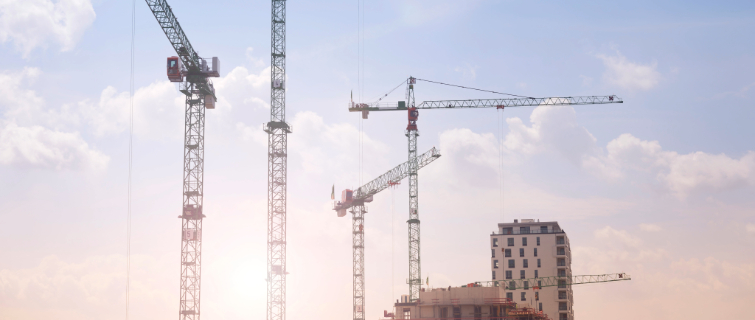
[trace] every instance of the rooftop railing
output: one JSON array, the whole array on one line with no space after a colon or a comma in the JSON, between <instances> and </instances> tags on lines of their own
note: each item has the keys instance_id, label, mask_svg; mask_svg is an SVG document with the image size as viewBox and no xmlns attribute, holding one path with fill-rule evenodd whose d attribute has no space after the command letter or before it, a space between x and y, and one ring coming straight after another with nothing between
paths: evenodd
<instances>
[{"instance_id":1,"label":"rooftop railing","mask_svg":"<svg viewBox=\"0 0 755 320\"><path fill-rule=\"evenodd\" d=\"M562 229L550 229L546 230L546 229L514 230L510 230L504 229L503 231L499 231L499 235L509 235L532 234L547 234L564 233L566 232Z\"/></svg>"}]
</instances>

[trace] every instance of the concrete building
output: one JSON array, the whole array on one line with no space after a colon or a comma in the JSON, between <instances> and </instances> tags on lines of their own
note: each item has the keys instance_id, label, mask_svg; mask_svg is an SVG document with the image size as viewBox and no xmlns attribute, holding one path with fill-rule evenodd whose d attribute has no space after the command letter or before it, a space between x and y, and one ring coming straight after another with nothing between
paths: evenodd
<instances>
[{"instance_id":1,"label":"concrete building","mask_svg":"<svg viewBox=\"0 0 755 320\"><path fill-rule=\"evenodd\" d=\"M391 319L457 320L552 320L546 315L535 310L525 303L518 303L506 298L506 290L496 282L477 282L457 287L421 289L418 301L408 302L408 295L403 295L401 300L394 304L394 313L384 312L384 318Z\"/></svg>"},{"instance_id":2,"label":"concrete building","mask_svg":"<svg viewBox=\"0 0 755 320\"><path fill-rule=\"evenodd\" d=\"M521 222L515 219L513 223L498 223L498 232L490 235L492 280L501 280L563 276L572 277L571 262L571 254L569 240L565 232L560 227L557 222L541 222L530 219L522 219ZM541 311L552 319L563 320L573 320L573 295L571 287L542 287L537 294L531 290L505 290L506 297L517 303L528 304L537 311Z\"/></svg>"},{"instance_id":3,"label":"concrete building","mask_svg":"<svg viewBox=\"0 0 755 320\"><path fill-rule=\"evenodd\" d=\"M498 232L493 232L490 237L491 255L491 281L473 282L458 287L436 288L422 288L416 301L411 302L406 294L394 304L392 313L385 311L384 317L394 319L465 320L573 320L573 297L571 286L565 285L552 286L540 287L548 283L541 284L536 278L553 277L571 277L571 255L568 238L557 222L541 222L530 219L524 219L520 222L498 224ZM523 287L511 284L515 279L522 279Z\"/></svg>"}]
</instances>

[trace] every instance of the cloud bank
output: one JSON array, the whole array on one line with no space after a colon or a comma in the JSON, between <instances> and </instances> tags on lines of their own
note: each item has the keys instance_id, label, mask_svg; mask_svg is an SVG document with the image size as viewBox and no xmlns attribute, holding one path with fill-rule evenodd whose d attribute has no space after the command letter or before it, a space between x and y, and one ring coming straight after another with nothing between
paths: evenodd
<instances>
[{"instance_id":1,"label":"cloud bank","mask_svg":"<svg viewBox=\"0 0 755 320\"><path fill-rule=\"evenodd\" d=\"M540 106L535 109L530 117L530 126L525 125L520 118L510 118L506 120L510 129L503 142L503 147L508 154L514 156L529 156L537 154L550 153L559 154L571 162L604 179L611 181L624 180L635 174L644 174L653 177L661 187L670 193L682 199L697 191L721 191L755 184L755 152L750 151L737 159L723 154L712 154L699 151L685 154L664 150L658 141L642 140L628 133L623 134L608 143L605 148L598 147L594 136L585 128L577 123L575 110L569 106L550 107Z\"/></svg>"},{"instance_id":2,"label":"cloud bank","mask_svg":"<svg viewBox=\"0 0 755 320\"><path fill-rule=\"evenodd\" d=\"M12 42L15 48L26 58L36 48L47 48L50 43L54 43L59 46L61 51L68 51L73 49L87 28L94 22L96 15L90 0L26 0L22 1L16 0L2 0L0 4L0 43Z\"/></svg>"}]
</instances>

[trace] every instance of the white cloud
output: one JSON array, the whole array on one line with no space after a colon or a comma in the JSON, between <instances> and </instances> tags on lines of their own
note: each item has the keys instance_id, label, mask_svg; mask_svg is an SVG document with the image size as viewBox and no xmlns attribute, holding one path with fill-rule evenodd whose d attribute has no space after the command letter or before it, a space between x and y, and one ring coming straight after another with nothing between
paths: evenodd
<instances>
[{"instance_id":1,"label":"white cloud","mask_svg":"<svg viewBox=\"0 0 755 320\"><path fill-rule=\"evenodd\" d=\"M252 63L252 66L257 68L261 67L265 65L264 61L260 58L254 56L253 53L254 50L253 47L248 47L246 50L246 56L248 60Z\"/></svg>"},{"instance_id":2,"label":"white cloud","mask_svg":"<svg viewBox=\"0 0 755 320\"><path fill-rule=\"evenodd\" d=\"M639 247L641 243L642 243L640 239L634 236L630 235L627 231L623 230L616 230L609 226L604 227L604 228L596 230L594 233L596 239L605 240L616 240L625 245L634 248Z\"/></svg>"},{"instance_id":3,"label":"white cloud","mask_svg":"<svg viewBox=\"0 0 755 320\"><path fill-rule=\"evenodd\" d=\"M457 67L453 70L460 73L461 73L463 78L465 79L474 80L476 77L476 71L478 67L477 66L473 66L468 63L464 63L466 64L462 67Z\"/></svg>"},{"instance_id":4,"label":"white cloud","mask_svg":"<svg viewBox=\"0 0 755 320\"><path fill-rule=\"evenodd\" d=\"M168 81L157 81L145 87L137 89L134 95L134 134L142 138L149 139L181 138L184 119L184 95L179 92L174 84ZM102 136L124 132L128 129L129 121L130 98L128 92L119 92L114 87L108 86L102 92L99 99L96 103L89 100L85 100L78 103L78 112L88 125L90 130L97 136Z\"/></svg>"},{"instance_id":5,"label":"white cloud","mask_svg":"<svg viewBox=\"0 0 755 320\"><path fill-rule=\"evenodd\" d=\"M687 154L681 154L671 151L664 151L658 142L641 140L629 134L623 134L607 144L607 154L587 157L584 163L585 167L593 169L601 175L608 178L620 178L626 176L625 172L629 170L650 173L670 191L679 198L684 198L693 192L703 190L720 191L755 184L755 152L750 151L739 159L735 159L722 154L715 155L702 152L695 152Z\"/></svg>"},{"instance_id":6,"label":"white cloud","mask_svg":"<svg viewBox=\"0 0 755 320\"><path fill-rule=\"evenodd\" d=\"M269 109L269 104L264 98L269 97L270 81L270 67L266 67L257 74L250 72L247 68L239 66L230 71L227 75L213 81L218 97L217 107L220 111L242 106L242 105Z\"/></svg>"},{"instance_id":7,"label":"white cloud","mask_svg":"<svg viewBox=\"0 0 755 320\"><path fill-rule=\"evenodd\" d=\"M46 48L49 43L55 43L60 46L61 51L72 50L85 31L94 21L96 15L90 0L5 0L0 2L0 42L5 43L9 41L13 42L15 47L26 57L37 47Z\"/></svg>"},{"instance_id":8,"label":"white cloud","mask_svg":"<svg viewBox=\"0 0 755 320\"><path fill-rule=\"evenodd\" d=\"M40 126L20 127L11 121L0 126L0 164L30 168L42 168L60 170L102 170L108 165L109 157L96 150L92 149L77 133L69 133L50 130Z\"/></svg>"},{"instance_id":9,"label":"white cloud","mask_svg":"<svg viewBox=\"0 0 755 320\"><path fill-rule=\"evenodd\" d=\"M291 123L297 137L289 141L289 147L294 157L293 163L301 163L305 172L318 175L327 172L343 172L344 176L354 177L358 170L348 170L348 174L338 168L357 168L359 153L358 149L359 143L359 129L352 125L344 123L336 124L326 124L322 117L313 112L306 111L296 113ZM386 145L373 139L364 132L362 138L364 159L364 178L370 179L378 174L382 174L384 170L391 168L382 160L388 149Z\"/></svg>"},{"instance_id":10,"label":"white cloud","mask_svg":"<svg viewBox=\"0 0 755 320\"><path fill-rule=\"evenodd\" d=\"M529 155L543 152L556 151L574 163L579 164L585 154L590 154L596 151L596 139L587 129L577 124L575 110L569 106L541 106L534 109L530 117L531 127L526 126L518 117L505 119L510 129L503 143L507 151Z\"/></svg>"},{"instance_id":11,"label":"white cloud","mask_svg":"<svg viewBox=\"0 0 755 320\"><path fill-rule=\"evenodd\" d=\"M70 124L74 124L78 121L76 113L70 112L69 107L65 106L59 110L49 109L45 109L45 100L41 97L33 90L28 88L42 74L41 69L26 67L19 72L4 72L0 73L0 108L6 120L11 120L21 125L43 125L55 128L65 127Z\"/></svg>"},{"instance_id":12,"label":"white cloud","mask_svg":"<svg viewBox=\"0 0 755 320\"><path fill-rule=\"evenodd\" d=\"M512 166L520 163L522 155L511 152L503 155L504 194L505 206L501 196L501 167L499 167L498 139L491 133L476 133L467 128L446 130L439 135L441 158L422 170L420 181L427 187L422 187L424 208L433 212L456 212L463 211L481 217L500 217L502 205L507 212L516 212L522 216L563 220L580 219L591 216L601 216L610 215L633 206L633 203L598 197L577 198L555 194L530 185L528 181L519 176L516 171L506 172ZM466 199L461 202L452 201L448 199Z\"/></svg>"},{"instance_id":13,"label":"white cloud","mask_svg":"<svg viewBox=\"0 0 755 320\"><path fill-rule=\"evenodd\" d=\"M647 65L631 62L619 52L617 51L615 56L609 56L598 53L597 57L602 60L607 69L603 76L605 81L611 84L627 90L648 90L658 85L661 79L661 75L656 69L657 65L656 61Z\"/></svg>"},{"instance_id":14,"label":"white cloud","mask_svg":"<svg viewBox=\"0 0 755 320\"><path fill-rule=\"evenodd\" d=\"M662 228L659 226L654 224L650 224L644 223L639 225L640 229L647 232L655 232L662 231Z\"/></svg>"}]
</instances>

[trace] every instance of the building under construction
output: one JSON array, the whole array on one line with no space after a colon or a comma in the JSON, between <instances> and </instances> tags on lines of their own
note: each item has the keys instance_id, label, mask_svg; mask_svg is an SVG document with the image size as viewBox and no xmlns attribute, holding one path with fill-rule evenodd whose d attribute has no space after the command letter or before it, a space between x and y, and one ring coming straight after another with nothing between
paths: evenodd
<instances>
[{"instance_id":1,"label":"building under construction","mask_svg":"<svg viewBox=\"0 0 755 320\"><path fill-rule=\"evenodd\" d=\"M525 219L519 222L498 224L498 231L490 234L492 280L465 284L458 287L436 288L424 288L420 290L419 298L412 301L408 295L403 295L394 305L393 312L384 311L384 317L394 319L461 320L517 320L522 319L543 320L547 319L574 320L572 285L580 284L631 280L630 276L625 273L581 276L573 276L571 272L571 257L568 238L557 222L541 222L530 219Z\"/></svg>"}]
</instances>

